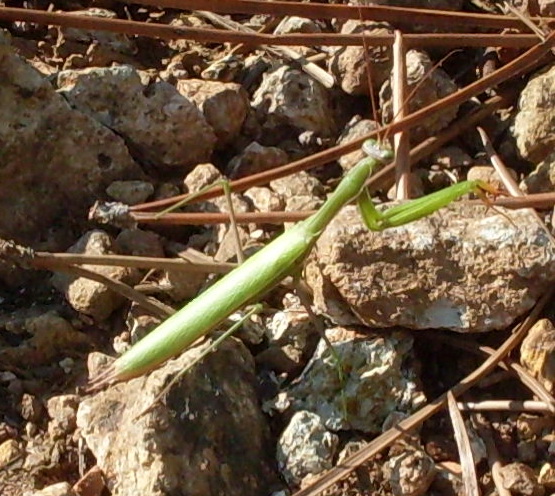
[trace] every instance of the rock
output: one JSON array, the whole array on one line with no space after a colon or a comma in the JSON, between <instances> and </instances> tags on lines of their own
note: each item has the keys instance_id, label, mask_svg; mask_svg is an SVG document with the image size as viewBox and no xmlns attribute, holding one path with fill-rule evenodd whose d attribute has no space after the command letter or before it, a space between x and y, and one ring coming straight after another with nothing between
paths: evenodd
<instances>
[{"instance_id":1,"label":"rock","mask_svg":"<svg viewBox=\"0 0 555 496\"><path fill-rule=\"evenodd\" d=\"M213 62L200 73L203 80L215 80L226 83L241 79L240 75L244 68L245 62L244 54L235 54L231 52L226 55L218 59ZM181 77L181 79L186 79L186 77Z\"/></svg>"},{"instance_id":2,"label":"rock","mask_svg":"<svg viewBox=\"0 0 555 496\"><path fill-rule=\"evenodd\" d=\"M535 465L537 458L536 441L522 441L517 443L517 459L523 463Z\"/></svg>"},{"instance_id":3,"label":"rock","mask_svg":"<svg viewBox=\"0 0 555 496\"><path fill-rule=\"evenodd\" d=\"M71 485L66 482L60 482L46 487L38 491L33 492L31 496L76 496L76 493L72 489Z\"/></svg>"},{"instance_id":4,"label":"rock","mask_svg":"<svg viewBox=\"0 0 555 496\"><path fill-rule=\"evenodd\" d=\"M547 155L544 160L538 163L535 169L522 180L520 184L522 191L528 194L551 192L555 189L555 152L554 152Z\"/></svg>"},{"instance_id":5,"label":"rock","mask_svg":"<svg viewBox=\"0 0 555 496\"><path fill-rule=\"evenodd\" d=\"M537 478L532 468L522 463L514 462L501 467L500 472L503 482L503 487L508 490L515 496L543 496L544 492L543 487L539 485Z\"/></svg>"},{"instance_id":6,"label":"rock","mask_svg":"<svg viewBox=\"0 0 555 496\"><path fill-rule=\"evenodd\" d=\"M90 316L99 321L105 320L113 311L124 303L125 299L120 295L114 292L101 283L82 277L76 277L59 273L52 276L52 284L60 291L64 293L70 305L76 310ZM115 245L108 234L100 230L93 230L82 236L67 252L72 253L82 253L92 255L102 255L114 253ZM130 268L114 266L92 266L82 265L90 270L128 284L136 284L140 278L140 271Z\"/></svg>"},{"instance_id":7,"label":"rock","mask_svg":"<svg viewBox=\"0 0 555 496\"><path fill-rule=\"evenodd\" d=\"M164 271L158 282L160 288L164 290L175 302L181 302L194 298L206 282L206 274L199 272L190 272L178 270L174 271Z\"/></svg>"},{"instance_id":8,"label":"rock","mask_svg":"<svg viewBox=\"0 0 555 496\"><path fill-rule=\"evenodd\" d=\"M73 485L73 491L79 496L101 496L105 486L103 474L99 467L95 465L83 475L79 481Z\"/></svg>"},{"instance_id":9,"label":"rock","mask_svg":"<svg viewBox=\"0 0 555 496\"><path fill-rule=\"evenodd\" d=\"M393 496L421 496L427 493L428 489L435 478L436 472L434 461L427 454L420 450L408 449L403 453L389 460L384 468L387 474L392 490Z\"/></svg>"},{"instance_id":10,"label":"rock","mask_svg":"<svg viewBox=\"0 0 555 496\"><path fill-rule=\"evenodd\" d=\"M377 129L378 125L375 121L367 119L362 119L358 116L348 123L337 141L337 145L345 144L370 133ZM347 171L354 167L361 159L366 158L366 155L362 149L358 149L339 158L338 162L344 171ZM374 173L379 169L375 168Z\"/></svg>"},{"instance_id":11,"label":"rock","mask_svg":"<svg viewBox=\"0 0 555 496\"><path fill-rule=\"evenodd\" d=\"M0 469L4 468L21 455L23 454L23 452L17 441L14 439L9 439L0 444Z\"/></svg>"},{"instance_id":12,"label":"rock","mask_svg":"<svg viewBox=\"0 0 555 496\"><path fill-rule=\"evenodd\" d=\"M134 302L133 302L127 314L126 321L126 325L129 331L129 340L131 344L135 344L144 337L161 323L161 319L153 316L149 313L140 305ZM125 352L130 346L125 346ZM123 351L116 350L117 352L122 353Z\"/></svg>"},{"instance_id":13,"label":"rock","mask_svg":"<svg viewBox=\"0 0 555 496\"><path fill-rule=\"evenodd\" d=\"M6 365L11 364L17 367L24 363L32 363L36 366L49 364L55 358L61 354L75 351L80 348L85 348L91 344L89 337L83 333L78 331L67 321L61 317L54 311L47 312L27 318L24 323L24 329L31 337L22 342L19 346L10 346L0 350L0 363Z\"/></svg>"},{"instance_id":14,"label":"rock","mask_svg":"<svg viewBox=\"0 0 555 496\"><path fill-rule=\"evenodd\" d=\"M547 319L541 319L536 322L522 342L520 350L520 362L548 391L553 392L555 379L555 328L552 322Z\"/></svg>"},{"instance_id":15,"label":"rock","mask_svg":"<svg viewBox=\"0 0 555 496\"><path fill-rule=\"evenodd\" d=\"M304 196L316 197L320 199L323 197L324 190L321 184L316 178L305 171L301 171L285 178L281 178L271 181L269 185L271 189L281 196L286 201L295 197Z\"/></svg>"},{"instance_id":16,"label":"rock","mask_svg":"<svg viewBox=\"0 0 555 496\"><path fill-rule=\"evenodd\" d=\"M468 171L467 176L467 180L471 181L476 180L480 180L497 185L500 187L503 185L503 181L493 166L483 166L477 165L472 167ZM517 178L517 173L512 169L507 169L510 175L515 181Z\"/></svg>"},{"instance_id":17,"label":"rock","mask_svg":"<svg viewBox=\"0 0 555 496\"><path fill-rule=\"evenodd\" d=\"M235 235L232 229L230 228L225 230L225 231L221 237L214 256L214 260L220 262L232 262L237 263L237 243ZM244 247L251 241L247 230L241 226L237 226L237 231L239 239L239 242L242 248ZM246 258L248 258L248 253L244 253Z\"/></svg>"},{"instance_id":18,"label":"rock","mask_svg":"<svg viewBox=\"0 0 555 496\"><path fill-rule=\"evenodd\" d=\"M408 109L409 114L434 103L438 100L458 90L457 86L443 70L435 66L427 54L416 50L408 50L406 55L407 85L406 91L411 94ZM436 134L454 120L458 112L458 105L448 110L425 119L421 125L410 130L411 142L416 143ZM387 79L380 90L380 105L385 122L390 122L393 118L392 95L391 81ZM424 84L419 84L425 79Z\"/></svg>"},{"instance_id":19,"label":"rock","mask_svg":"<svg viewBox=\"0 0 555 496\"><path fill-rule=\"evenodd\" d=\"M436 474L430 488L430 494L438 494L444 496L459 496L465 494L461 476L462 470L458 463L450 462L445 462L436 467Z\"/></svg>"},{"instance_id":20,"label":"rock","mask_svg":"<svg viewBox=\"0 0 555 496\"><path fill-rule=\"evenodd\" d=\"M205 81L197 79L181 79L176 86L179 93L196 104L213 130L218 140L218 147L223 147L232 143L239 134L249 109L248 95L241 85L236 83L226 83L218 81Z\"/></svg>"},{"instance_id":21,"label":"rock","mask_svg":"<svg viewBox=\"0 0 555 496\"><path fill-rule=\"evenodd\" d=\"M244 192L244 196L252 201L254 208L259 212L282 211L284 208L284 203L281 197L269 188L265 187L252 187Z\"/></svg>"},{"instance_id":22,"label":"rock","mask_svg":"<svg viewBox=\"0 0 555 496\"><path fill-rule=\"evenodd\" d=\"M538 477L538 482L543 485L546 490L551 491L555 490L555 466L551 463L548 462L543 464L540 470Z\"/></svg>"},{"instance_id":23,"label":"rock","mask_svg":"<svg viewBox=\"0 0 555 496\"><path fill-rule=\"evenodd\" d=\"M87 355L87 363L88 377L89 381L97 376L114 361L114 358L108 356L103 353L93 351Z\"/></svg>"},{"instance_id":24,"label":"rock","mask_svg":"<svg viewBox=\"0 0 555 496\"><path fill-rule=\"evenodd\" d=\"M266 321L266 333L268 340L268 347L256 356L257 363L278 372L292 373L304 365L305 361L314 350L319 335L305 310L296 309L277 312Z\"/></svg>"},{"instance_id":25,"label":"rock","mask_svg":"<svg viewBox=\"0 0 555 496\"><path fill-rule=\"evenodd\" d=\"M54 439L69 435L76 429L76 420L77 410L80 400L78 395L67 394L67 395L54 396L48 399L46 404L46 408L51 419L48 426L48 432L51 438Z\"/></svg>"},{"instance_id":26,"label":"rock","mask_svg":"<svg viewBox=\"0 0 555 496\"><path fill-rule=\"evenodd\" d=\"M315 306L318 312L326 314L336 323L344 325L362 322L369 327L386 327L399 326L415 329L443 328L460 332L481 332L505 328L530 309L555 279L554 248L545 232L533 215L524 210L504 212L511 220L481 206L453 205L419 221L378 233L367 231L354 207L347 207L332 221L319 240L305 270L308 284L313 289Z\"/></svg>"},{"instance_id":27,"label":"rock","mask_svg":"<svg viewBox=\"0 0 555 496\"><path fill-rule=\"evenodd\" d=\"M222 175L218 169L211 163L198 164L184 179L184 184L187 193L191 194L196 193L222 179Z\"/></svg>"},{"instance_id":28,"label":"rock","mask_svg":"<svg viewBox=\"0 0 555 496\"><path fill-rule=\"evenodd\" d=\"M254 367L251 355L240 342L232 339L225 341L215 353L210 353L198 364L179 379L164 396L164 402L157 402L150 411L140 415L154 400L175 374L181 371L206 348L206 344L192 349L149 375L116 385L82 401L78 409L77 423L87 444L97 459L97 464L106 476L106 483L113 496L184 494L191 496L227 495L232 496L258 496L266 493L276 479L267 456L270 452L268 427L258 405L256 397Z\"/></svg>"},{"instance_id":29,"label":"rock","mask_svg":"<svg viewBox=\"0 0 555 496\"><path fill-rule=\"evenodd\" d=\"M136 43L123 34L105 31L80 29L69 27L58 27L59 35L55 48L55 56L67 60L63 68L76 67L107 66L114 62L124 63L129 56L137 52ZM114 19L118 17L116 13L110 10L99 8L88 8L88 9L72 11L72 14L88 17L95 17L109 19ZM80 59L78 66L71 59L75 60L76 56Z\"/></svg>"},{"instance_id":30,"label":"rock","mask_svg":"<svg viewBox=\"0 0 555 496\"><path fill-rule=\"evenodd\" d=\"M318 23L312 19L295 16L285 16L274 30L274 34L303 33L310 34L321 33L322 29Z\"/></svg>"},{"instance_id":31,"label":"rock","mask_svg":"<svg viewBox=\"0 0 555 496\"><path fill-rule=\"evenodd\" d=\"M523 413L518 417L516 425L518 436L520 440L532 440L542 436L543 432L551 432L555 427L555 418L551 416L538 416L526 414ZM540 323L545 319L540 319L536 325L540 328L544 326Z\"/></svg>"},{"instance_id":32,"label":"rock","mask_svg":"<svg viewBox=\"0 0 555 496\"><path fill-rule=\"evenodd\" d=\"M173 197L181 194L182 193L179 187L172 183L160 183L157 188L153 200L159 200Z\"/></svg>"},{"instance_id":33,"label":"rock","mask_svg":"<svg viewBox=\"0 0 555 496\"><path fill-rule=\"evenodd\" d=\"M411 412L426 400L416 383L415 372L406 366L405 362L410 355L412 347L412 339L408 334L397 332L381 337L371 337L343 328L335 328L325 332L334 347L334 353L331 353L326 343L321 339L313 356L299 378L285 391L279 394L269 406L282 411L289 409L293 411L307 410L319 415L327 428L334 431L354 429L369 433L379 433L385 419L392 411ZM336 357L340 361L344 375L343 384L340 379Z\"/></svg>"},{"instance_id":34,"label":"rock","mask_svg":"<svg viewBox=\"0 0 555 496\"><path fill-rule=\"evenodd\" d=\"M65 248L74 235L75 230L86 225L88 208L112 181L125 177L129 179L142 177L141 169L132 161L122 138L90 117L70 107L62 95L57 94L49 82L21 58L15 55L7 44L1 44L0 49L0 73L8 75L0 80L0 141L3 145L0 154L0 207L11 214L0 216L0 236L42 249L55 251Z\"/></svg>"},{"instance_id":35,"label":"rock","mask_svg":"<svg viewBox=\"0 0 555 496\"><path fill-rule=\"evenodd\" d=\"M44 411L44 407L41 401L36 397L30 394L24 393L21 399L20 412L21 416L27 421L37 423L41 421L43 417Z\"/></svg>"},{"instance_id":36,"label":"rock","mask_svg":"<svg viewBox=\"0 0 555 496\"><path fill-rule=\"evenodd\" d=\"M439 165L444 168L449 169L454 169L464 167L470 167L473 163L473 159L462 149L456 146L447 146L442 148L432 156L432 162Z\"/></svg>"},{"instance_id":37,"label":"rock","mask_svg":"<svg viewBox=\"0 0 555 496\"><path fill-rule=\"evenodd\" d=\"M278 441L276 457L282 474L289 484L299 484L306 475L314 475L331 468L333 459L339 440L338 436L327 431L322 421L318 415L307 411L299 411L293 417L281 435Z\"/></svg>"},{"instance_id":38,"label":"rock","mask_svg":"<svg viewBox=\"0 0 555 496\"><path fill-rule=\"evenodd\" d=\"M348 46L338 48L329 60L329 70L341 84L341 88L349 95L368 95L371 89L378 90L389 77L392 69L392 61L389 47L381 46L374 46L369 48L366 54L363 46ZM374 36L393 34L393 29L385 22L363 22L352 19L346 21L341 28L341 34L358 34L363 33ZM370 83L368 79L369 68L371 76Z\"/></svg>"},{"instance_id":39,"label":"rock","mask_svg":"<svg viewBox=\"0 0 555 496\"><path fill-rule=\"evenodd\" d=\"M520 94L517 112L514 119L513 132L519 152L526 159L533 162L543 161L552 152L555 145L555 137L553 130L555 123L555 64L549 68L541 71L530 79Z\"/></svg>"},{"instance_id":40,"label":"rock","mask_svg":"<svg viewBox=\"0 0 555 496\"><path fill-rule=\"evenodd\" d=\"M540 11L540 15L545 16L555 16L555 2L552 0L538 0L538 4Z\"/></svg>"},{"instance_id":41,"label":"rock","mask_svg":"<svg viewBox=\"0 0 555 496\"><path fill-rule=\"evenodd\" d=\"M228 176L234 179L248 176L276 168L287 163L288 159L287 153L276 147L269 147L263 146L256 142L252 142L238 155L232 158L228 166Z\"/></svg>"},{"instance_id":42,"label":"rock","mask_svg":"<svg viewBox=\"0 0 555 496\"><path fill-rule=\"evenodd\" d=\"M119 252L130 255L148 257L156 257L161 258L165 255L163 246L159 235L151 231L146 231L139 229L123 229L118 235L115 242Z\"/></svg>"},{"instance_id":43,"label":"rock","mask_svg":"<svg viewBox=\"0 0 555 496\"><path fill-rule=\"evenodd\" d=\"M265 73L262 83L255 92L251 103L259 119L263 124L263 131L274 135L273 143L279 142L279 129L285 126L300 131L312 131L323 138L334 134L335 124L328 94L323 86L300 70L293 69L286 65L282 65L275 70Z\"/></svg>"},{"instance_id":44,"label":"rock","mask_svg":"<svg viewBox=\"0 0 555 496\"><path fill-rule=\"evenodd\" d=\"M201 113L192 102L185 98L171 84L160 82L145 86L136 70L132 66L122 65L106 68L94 68L59 72L57 82L59 90L75 108L89 115L122 136L142 158L159 167L189 167L210 158L216 141L214 133Z\"/></svg>"},{"instance_id":45,"label":"rock","mask_svg":"<svg viewBox=\"0 0 555 496\"><path fill-rule=\"evenodd\" d=\"M128 205L134 205L144 203L154 192L154 187L151 182L143 181L116 181L110 184L106 190L106 193L114 199Z\"/></svg>"}]
</instances>

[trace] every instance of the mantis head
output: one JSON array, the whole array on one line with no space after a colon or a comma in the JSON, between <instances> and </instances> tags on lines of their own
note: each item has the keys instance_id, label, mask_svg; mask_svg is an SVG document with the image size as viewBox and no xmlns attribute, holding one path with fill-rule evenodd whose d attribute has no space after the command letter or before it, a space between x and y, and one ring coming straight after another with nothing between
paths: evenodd
<instances>
[{"instance_id":1,"label":"mantis head","mask_svg":"<svg viewBox=\"0 0 555 496\"><path fill-rule=\"evenodd\" d=\"M384 143L380 143L376 140L372 139L368 139L363 143L362 148L365 153L370 157L375 159L381 162L387 162L393 158L393 152L391 148Z\"/></svg>"}]
</instances>

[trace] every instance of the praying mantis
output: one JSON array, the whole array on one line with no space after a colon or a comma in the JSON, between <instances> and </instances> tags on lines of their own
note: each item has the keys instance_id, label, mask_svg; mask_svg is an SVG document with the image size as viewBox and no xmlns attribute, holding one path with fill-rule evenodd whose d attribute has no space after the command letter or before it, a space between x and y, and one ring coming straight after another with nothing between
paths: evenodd
<instances>
[{"instance_id":1,"label":"praying mantis","mask_svg":"<svg viewBox=\"0 0 555 496\"><path fill-rule=\"evenodd\" d=\"M356 199L364 222L369 229L376 231L405 224L429 215L471 191L483 197L488 193L496 193L495 189L487 183L479 180L462 182L428 195L391 208L383 212L376 210L364 185L376 166L392 159L393 151L374 140L367 140L362 147L367 155L350 170L318 211L285 232L210 287L161 324L115 361L88 385L93 390L109 384L134 378L155 369L171 358L181 353L240 308L262 296L286 277L299 269L325 228L343 206Z\"/></svg>"}]
</instances>

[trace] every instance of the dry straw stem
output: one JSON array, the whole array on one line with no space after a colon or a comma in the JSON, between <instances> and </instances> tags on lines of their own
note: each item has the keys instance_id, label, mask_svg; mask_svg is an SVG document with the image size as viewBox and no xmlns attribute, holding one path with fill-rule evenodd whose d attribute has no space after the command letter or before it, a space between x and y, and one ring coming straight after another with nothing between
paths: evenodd
<instances>
[{"instance_id":1,"label":"dry straw stem","mask_svg":"<svg viewBox=\"0 0 555 496\"><path fill-rule=\"evenodd\" d=\"M366 446L337 466L316 479L311 485L297 492L293 496L316 496L349 474L359 466L404 435L408 433L430 417L444 408L447 402L447 394L445 393L428 404L417 412L401 422L395 427L385 432L373 440ZM537 303L526 319L520 324L516 326L513 332L501 346L476 369L466 377L450 389L454 397L459 396L468 390L482 378L494 369L522 340L537 320L544 307L551 299L555 291L550 289Z\"/></svg>"},{"instance_id":2,"label":"dry straw stem","mask_svg":"<svg viewBox=\"0 0 555 496\"><path fill-rule=\"evenodd\" d=\"M9 7L0 7L0 18L6 21L35 23L42 25L54 25L79 29L109 31L134 36L142 36L166 40L183 39L200 42L219 43L239 43L253 46L262 45L317 46L325 45L330 46L376 45L391 46L394 42L394 37L390 35L339 34L335 33L311 34L289 34L277 35L262 33L249 33L214 29L173 26L119 19L95 18L71 13L49 12L40 10ZM491 47L528 48L537 42L537 36L533 34L504 34L448 33L427 33L425 34L405 34L405 42L408 48L424 48L439 47L443 48L470 47ZM548 17L547 22L554 23L554 19ZM508 19L504 16L498 16L499 20ZM473 30L479 27L474 23ZM405 12L404 19L410 14ZM207 7L201 7L204 11Z\"/></svg>"},{"instance_id":3,"label":"dry straw stem","mask_svg":"<svg viewBox=\"0 0 555 496\"><path fill-rule=\"evenodd\" d=\"M459 410L454 396L451 391L447 391L447 397L448 409L453 428L461 465L462 469L462 478L464 490L464 494L468 496L480 496L477 474L469 437L463 418Z\"/></svg>"},{"instance_id":4,"label":"dry straw stem","mask_svg":"<svg viewBox=\"0 0 555 496\"><path fill-rule=\"evenodd\" d=\"M134 3L150 6L168 7L177 9L202 10L209 10L213 12L232 14L266 14L276 16L297 16L315 19L346 19L384 21L396 23L405 21L411 25L417 24L446 27L451 26L468 27L472 29L483 28L501 29L508 28L522 28L522 22L518 17L492 14L479 14L438 10L401 7L353 5L331 5L319 3L316 5L303 2L252 0L140 0ZM537 22L554 23L553 18L532 17L532 21Z\"/></svg>"}]
</instances>

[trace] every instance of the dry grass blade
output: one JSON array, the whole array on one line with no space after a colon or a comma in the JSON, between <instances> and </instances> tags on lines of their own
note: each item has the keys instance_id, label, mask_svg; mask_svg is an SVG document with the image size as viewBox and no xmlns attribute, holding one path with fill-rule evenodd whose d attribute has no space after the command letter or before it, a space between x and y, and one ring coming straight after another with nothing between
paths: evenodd
<instances>
[{"instance_id":1,"label":"dry grass blade","mask_svg":"<svg viewBox=\"0 0 555 496\"><path fill-rule=\"evenodd\" d=\"M443 394L417 412L401 422L395 427L383 433L362 449L347 459L339 466L335 467L318 478L309 486L297 492L294 496L316 496L347 475L369 459L445 407L447 400L447 395ZM483 377L493 370L520 342L525 336L528 331L537 320L544 307L552 298L555 290L551 290L540 299L526 319L516 327L511 335L501 346L476 369L451 389L452 394L456 397L464 393Z\"/></svg>"},{"instance_id":2,"label":"dry grass blade","mask_svg":"<svg viewBox=\"0 0 555 496\"><path fill-rule=\"evenodd\" d=\"M462 469L462 478L464 489L465 496L479 496L480 494L475 464L471 447L470 441L463 418L458 408L456 400L451 391L447 391L447 395L448 409L450 416L459 453L460 461Z\"/></svg>"}]
</instances>

